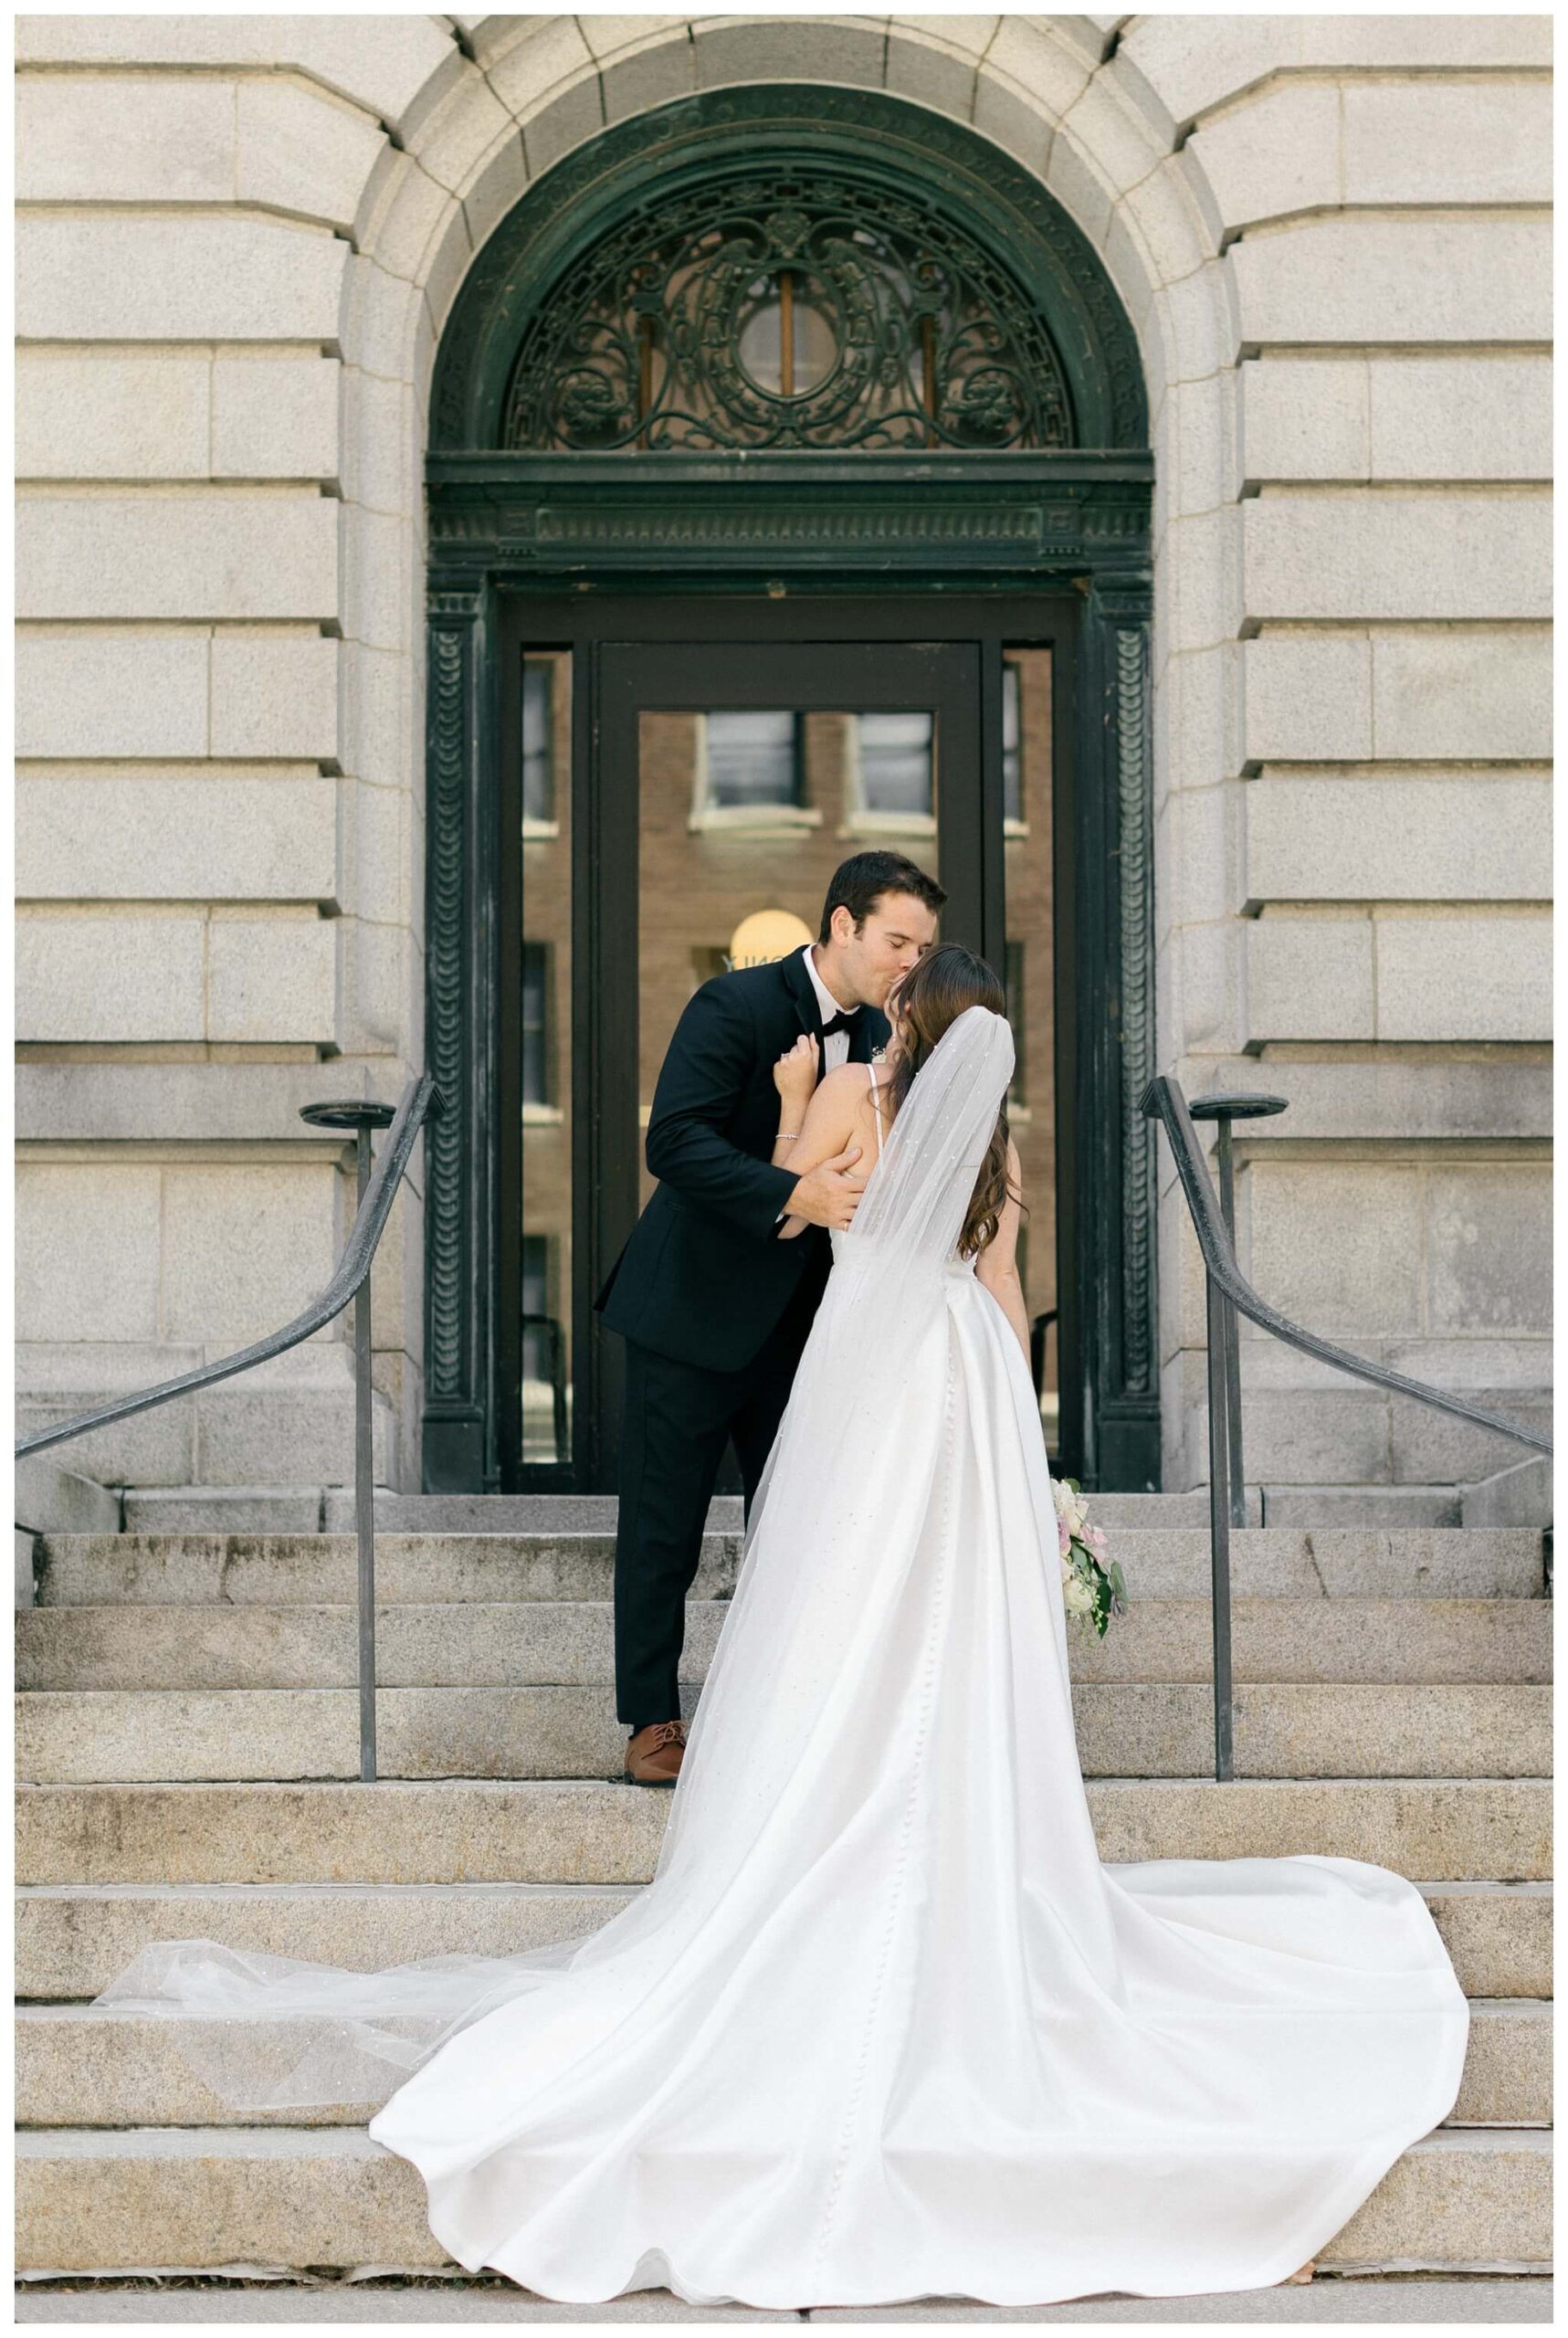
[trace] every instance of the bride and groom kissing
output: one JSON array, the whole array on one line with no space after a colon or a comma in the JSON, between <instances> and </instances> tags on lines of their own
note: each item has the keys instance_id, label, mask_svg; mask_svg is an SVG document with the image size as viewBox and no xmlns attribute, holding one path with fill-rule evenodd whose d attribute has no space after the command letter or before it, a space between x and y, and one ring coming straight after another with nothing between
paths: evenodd
<instances>
[{"instance_id":1,"label":"bride and groom kissing","mask_svg":"<svg viewBox=\"0 0 1568 2338\"><path fill-rule=\"evenodd\" d=\"M892 851L866 851L846 861L831 879L816 940L782 960L712 977L684 1007L657 1083L646 1138L647 1166L659 1183L597 1299L604 1323L626 1341L615 1583L616 1710L630 1732L624 1767L630 1782L673 1786L686 1744L678 1682L687 1595L698 1569L710 1501L726 1445L732 1438L749 1511L832 1265L829 1233L850 1227L872 1155L858 1125L828 1152L803 1126L820 1080L846 1121L879 1075L891 1037L889 995L931 949L946 893L919 865ZM966 952L945 957L974 969Z\"/></svg>"},{"instance_id":2,"label":"bride and groom kissing","mask_svg":"<svg viewBox=\"0 0 1568 2338\"><path fill-rule=\"evenodd\" d=\"M1078 1754L1057 1519L1014 1256L1022 1205L1005 1107L1015 1063L1001 985L981 959L934 938L942 891L910 862L868 853L833 879L816 946L705 984L684 1010L657 1088L647 1152L660 1182L602 1298L628 1348L616 1597L617 1693L630 1777L674 1788L650 1880L595 1930L500 1957L473 1953L353 1973L187 1940L147 1949L99 2001L129 2012L184 2015L205 2079L237 2109L380 2103L367 2134L420 2172L432 2234L456 2263L574 2303L662 2288L692 2303L795 2311L948 2297L1024 2307L1116 2291L1152 2298L1260 2288L1297 2278L1404 2153L1453 2109L1468 2042L1468 2006L1421 1890L1395 1871L1347 1856L1152 1857L1159 1813L1121 1818L1131 1857L1102 1861ZM683 1609L725 1440L734 1441L749 1500L743 1558L689 1730L679 1709ZM624 1810L604 1804L604 1855L639 1873Z\"/></svg>"}]
</instances>

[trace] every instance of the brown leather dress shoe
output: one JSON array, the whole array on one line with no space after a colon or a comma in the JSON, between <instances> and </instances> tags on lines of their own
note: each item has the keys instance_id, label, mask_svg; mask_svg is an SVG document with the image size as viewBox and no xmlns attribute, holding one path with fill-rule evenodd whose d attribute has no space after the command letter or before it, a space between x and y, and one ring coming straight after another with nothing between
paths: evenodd
<instances>
[{"instance_id":1,"label":"brown leather dress shoe","mask_svg":"<svg viewBox=\"0 0 1568 2338\"><path fill-rule=\"evenodd\" d=\"M645 1726L632 1734L627 1743L624 1775L628 1783L654 1786L674 1786L679 1772L687 1736L686 1722L679 1719Z\"/></svg>"}]
</instances>

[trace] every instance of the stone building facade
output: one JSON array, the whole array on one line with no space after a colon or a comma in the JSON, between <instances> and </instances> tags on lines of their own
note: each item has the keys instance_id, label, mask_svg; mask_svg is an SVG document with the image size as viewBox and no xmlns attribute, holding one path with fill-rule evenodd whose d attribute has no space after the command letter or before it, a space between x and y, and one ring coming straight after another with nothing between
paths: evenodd
<instances>
[{"instance_id":1,"label":"stone building facade","mask_svg":"<svg viewBox=\"0 0 1568 2338\"><path fill-rule=\"evenodd\" d=\"M1547 1357L1550 18L1462 16L28 16L18 21L18 1394L26 1425L177 1372L276 1327L325 1283L353 1207L350 1156L298 1112L322 1096L396 1095L426 1060L431 816L426 458L442 333L502 224L643 116L771 86L852 125L857 104L979 140L1036 184L1089 247L1135 337L1152 457L1146 712L1152 1063L1188 1088L1267 1088L1289 1104L1242 1146L1242 1259L1266 1296L1315 1330L1530 1419L1543 1415ZM1350 1487L1382 1517L1443 1520L1516 1451L1247 1338L1247 1468L1286 1514L1306 1489ZM82 1439L59 1458L117 1488L315 1490L345 1479L352 1444L352 1354L342 1322L259 1373ZM374 1271L380 1479L413 1491L426 1473L428 1158L419 1157ZM1167 1488L1203 1479L1203 1286L1163 1144L1150 1158L1157 1343L1148 1405Z\"/></svg>"}]
</instances>

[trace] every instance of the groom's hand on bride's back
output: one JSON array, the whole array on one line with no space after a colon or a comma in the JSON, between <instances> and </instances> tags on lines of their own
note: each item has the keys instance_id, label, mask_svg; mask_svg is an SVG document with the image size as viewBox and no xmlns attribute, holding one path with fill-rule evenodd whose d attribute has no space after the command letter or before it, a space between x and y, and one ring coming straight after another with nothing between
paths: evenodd
<instances>
[{"instance_id":1,"label":"groom's hand on bride's back","mask_svg":"<svg viewBox=\"0 0 1568 2338\"><path fill-rule=\"evenodd\" d=\"M799 1179L786 1206L787 1215L826 1228L848 1228L864 1190L865 1180L853 1173L863 1151L859 1144L853 1144L818 1164Z\"/></svg>"}]
</instances>

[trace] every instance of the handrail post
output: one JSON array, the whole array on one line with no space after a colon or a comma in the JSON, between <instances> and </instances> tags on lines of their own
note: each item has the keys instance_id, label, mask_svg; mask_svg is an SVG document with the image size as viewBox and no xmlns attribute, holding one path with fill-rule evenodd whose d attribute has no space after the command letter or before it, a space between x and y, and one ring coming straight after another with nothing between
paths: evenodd
<instances>
[{"instance_id":1,"label":"handrail post","mask_svg":"<svg viewBox=\"0 0 1568 2338\"><path fill-rule=\"evenodd\" d=\"M1287 1100L1271 1096L1219 1094L1193 1100L1188 1108L1192 1120L1210 1119L1215 1121L1220 1212L1234 1251L1236 1241L1235 1179L1232 1127L1235 1118L1266 1118L1287 1109ZM1225 1411L1228 1438L1230 1523L1244 1529L1247 1522L1237 1311L1227 1295L1217 1293L1225 1368Z\"/></svg>"},{"instance_id":2,"label":"handrail post","mask_svg":"<svg viewBox=\"0 0 1568 2338\"><path fill-rule=\"evenodd\" d=\"M1237 1314L1233 1304L1222 1293L1220 1301L1224 1344L1229 1471L1231 1523L1240 1529L1246 1526L1246 1484L1243 1443ZM1236 1236L1234 1164L1231 1115L1222 1114L1216 1123L1218 1180L1221 1211L1234 1248Z\"/></svg>"},{"instance_id":3,"label":"handrail post","mask_svg":"<svg viewBox=\"0 0 1568 2338\"><path fill-rule=\"evenodd\" d=\"M1226 1362L1224 1328L1224 1297L1211 1277L1206 1280L1209 1467L1215 1771L1216 1782L1233 1778L1233 1710L1229 1551L1231 1511L1229 1483L1228 1424L1226 1398Z\"/></svg>"},{"instance_id":4,"label":"handrail post","mask_svg":"<svg viewBox=\"0 0 1568 2338\"><path fill-rule=\"evenodd\" d=\"M354 1482L356 1548L356 1604L361 1783L376 1780L376 1687L374 1490L374 1406L371 1275L367 1272L354 1295ZM302 1107L301 1117L314 1125L353 1128L356 1143L356 1211L363 1202L372 1170L372 1128L390 1125L393 1108L365 1099Z\"/></svg>"},{"instance_id":5,"label":"handrail post","mask_svg":"<svg viewBox=\"0 0 1568 2338\"><path fill-rule=\"evenodd\" d=\"M355 1508L357 1554L357 1616L361 1781L374 1782L376 1775L376 1690L373 1404L372 1277L367 1274L355 1295ZM363 1202L371 1169L371 1132L363 1122L356 1131L357 1201Z\"/></svg>"}]
</instances>

